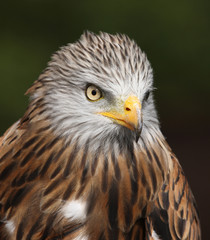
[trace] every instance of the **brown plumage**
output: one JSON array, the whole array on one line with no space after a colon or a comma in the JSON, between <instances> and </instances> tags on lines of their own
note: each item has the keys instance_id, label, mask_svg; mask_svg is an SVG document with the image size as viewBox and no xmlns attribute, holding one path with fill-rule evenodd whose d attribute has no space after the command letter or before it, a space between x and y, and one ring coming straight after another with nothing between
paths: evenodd
<instances>
[{"instance_id":1,"label":"brown plumage","mask_svg":"<svg viewBox=\"0 0 210 240\"><path fill-rule=\"evenodd\" d=\"M79 41L64 47L54 55L46 70L41 74L39 78L27 92L30 96L29 106L22 118L6 131L0 139L0 239L44 239L73 239L77 240L128 239L201 239L200 226L195 201L182 169L160 131L152 94L152 69L145 55L134 42L124 35L111 35L104 33L97 35L88 32L83 35Z\"/></svg>"}]
</instances>

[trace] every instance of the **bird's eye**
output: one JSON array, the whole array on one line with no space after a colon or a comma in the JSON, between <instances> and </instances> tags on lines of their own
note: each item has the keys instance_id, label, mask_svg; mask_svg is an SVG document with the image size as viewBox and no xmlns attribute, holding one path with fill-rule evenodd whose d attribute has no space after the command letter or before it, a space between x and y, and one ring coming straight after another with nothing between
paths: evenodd
<instances>
[{"instance_id":1,"label":"bird's eye","mask_svg":"<svg viewBox=\"0 0 210 240\"><path fill-rule=\"evenodd\" d=\"M145 94L143 101L147 101L149 97L150 93L150 91L147 91Z\"/></svg>"},{"instance_id":2,"label":"bird's eye","mask_svg":"<svg viewBox=\"0 0 210 240\"><path fill-rule=\"evenodd\" d=\"M86 94L87 98L91 101L96 101L100 99L101 97L102 99L102 93L97 87L93 85L89 85L86 90Z\"/></svg>"}]
</instances>

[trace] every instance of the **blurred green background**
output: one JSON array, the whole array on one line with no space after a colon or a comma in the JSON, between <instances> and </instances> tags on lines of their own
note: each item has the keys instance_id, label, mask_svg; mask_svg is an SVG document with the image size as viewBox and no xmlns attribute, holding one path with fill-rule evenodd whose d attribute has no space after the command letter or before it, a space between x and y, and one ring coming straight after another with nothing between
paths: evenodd
<instances>
[{"instance_id":1,"label":"blurred green background","mask_svg":"<svg viewBox=\"0 0 210 240\"><path fill-rule=\"evenodd\" d=\"M51 0L30 0L10 1L0 2L0 136L14 122L22 116L29 100L23 94L45 67L50 58L51 54L61 46L77 40L85 29L95 32L104 31L111 33L121 32L125 33L135 40L147 54L154 69L155 85L157 89L155 93L156 102L161 122L162 130L168 141L181 163L188 178L197 201L200 212L203 234L203 239L208 239L210 234L209 221L210 210L209 206L210 200L210 171L210 71L209 63L210 53L210 0L187 0L183 1L151 0L144 1L138 0L108 0L104 1L96 0L59 1Z\"/></svg>"}]
</instances>

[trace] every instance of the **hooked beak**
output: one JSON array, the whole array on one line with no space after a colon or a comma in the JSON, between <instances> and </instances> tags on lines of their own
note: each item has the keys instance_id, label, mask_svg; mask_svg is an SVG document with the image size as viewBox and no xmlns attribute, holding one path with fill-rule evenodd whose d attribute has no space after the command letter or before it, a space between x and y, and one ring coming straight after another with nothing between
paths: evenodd
<instances>
[{"instance_id":1,"label":"hooked beak","mask_svg":"<svg viewBox=\"0 0 210 240\"><path fill-rule=\"evenodd\" d=\"M133 96L129 96L125 101L122 109L111 110L110 112L100 112L99 114L110 118L115 122L135 132L136 136L136 141L137 143L140 136L142 128L141 106L141 104L138 98L137 97L132 95Z\"/></svg>"}]
</instances>

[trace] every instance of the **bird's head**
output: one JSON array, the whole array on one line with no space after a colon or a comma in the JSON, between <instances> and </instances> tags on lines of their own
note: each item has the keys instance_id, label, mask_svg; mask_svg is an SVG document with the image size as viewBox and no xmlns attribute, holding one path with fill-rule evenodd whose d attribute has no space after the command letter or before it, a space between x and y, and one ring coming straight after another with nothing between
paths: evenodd
<instances>
[{"instance_id":1,"label":"bird's head","mask_svg":"<svg viewBox=\"0 0 210 240\"><path fill-rule=\"evenodd\" d=\"M52 123L52 128L57 135L65 137L68 140L76 140L82 144L88 141L91 145L98 146L101 144L106 144L107 141L112 144L123 142L137 142L146 141L152 138L153 133L159 129L158 121L153 101L152 91L153 89L153 76L151 66L145 55L140 49L135 42L131 40L125 35L112 35L105 33L95 34L88 32L83 34L78 42L63 47L53 55L52 60L49 62L48 67L40 77L37 82L43 86L43 89L37 88L32 93L32 98L43 99L45 111L41 112L49 118Z\"/></svg>"}]
</instances>

